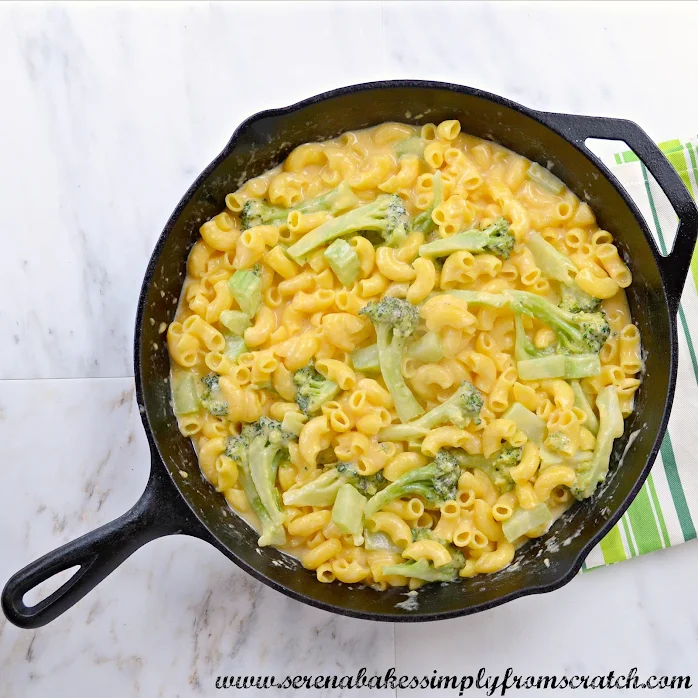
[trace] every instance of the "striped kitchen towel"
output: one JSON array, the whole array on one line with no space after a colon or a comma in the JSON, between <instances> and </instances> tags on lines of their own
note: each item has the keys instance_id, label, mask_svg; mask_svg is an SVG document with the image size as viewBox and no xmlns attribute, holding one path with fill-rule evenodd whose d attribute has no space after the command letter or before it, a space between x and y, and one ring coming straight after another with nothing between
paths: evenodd
<instances>
[{"instance_id":1,"label":"striped kitchen towel","mask_svg":"<svg viewBox=\"0 0 698 698\"><path fill-rule=\"evenodd\" d=\"M698 401L698 362L696 356L698 345L698 254L694 251L678 314L679 361L676 394L668 429L649 477L631 506L611 532L592 550L583 567L584 571L620 561L662 548L673 546L695 538L698 521L698 470L695 466L695 453L698 442L698 426L694 416ZM618 154L610 167L638 205L663 253L672 247L677 225L677 219L666 197L644 166L630 151ZM675 140L658 144L694 197L698 196L697 138L683 142Z\"/></svg>"}]
</instances>

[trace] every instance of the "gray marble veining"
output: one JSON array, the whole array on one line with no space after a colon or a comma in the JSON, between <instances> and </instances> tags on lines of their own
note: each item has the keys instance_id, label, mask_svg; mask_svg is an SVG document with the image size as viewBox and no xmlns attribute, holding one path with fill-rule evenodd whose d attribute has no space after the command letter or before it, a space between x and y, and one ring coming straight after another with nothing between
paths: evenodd
<instances>
[{"instance_id":1,"label":"gray marble veining","mask_svg":"<svg viewBox=\"0 0 698 698\"><path fill-rule=\"evenodd\" d=\"M471 84L540 109L620 116L636 120L657 140L696 134L697 91L689 89L692 44L676 30L696 23L696 5L665 2L660 5L588 4L385 3L169 3L146 5L3 5L0 9L0 75L12 106L0 111L0 135L4 254L0 256L0 433L4 470L4 505L0 510L0 582L32 559L120 515L136 500L146 482L148 452L133 397L131 342L135 304L146 263L158 234L182 193L247 115L345 84L385 78L425 78ZM21 631L0 619L0 698L85 695L191 697L216 695L215 676L235 674L284 674L383 672L394 665L399 673L501 671L509 665L522 672L597 672L636 666L644 673L687 673L698 651L698 619L692 604L696 543L584 575L553 595L525 599L477 616L433 625L384 625L341 618L301 605L255 582L203 542L173 537L153 542L135 554L74 609L40 631ZM435 692L405 691L399 696L434 696ZM350 695L339 690L316 695Z\"/></svg>"},{"instance_id":2,"label":"gray marble veining","mask_svg":"<svg viewBox=\"0 0 698 698\"><path fill-rule=\"evenodd\" d=\"M223 147L237 125L248 116L263 109L282 106L327 89L381 75L381 14L379 5L365 2L355 7L312 4L297 8L282 2L268 13L254 5L150 5L134 10L126 6L82 9L78 6L3 7L0 37L3 72L13 89L13 109L0 113L0 141L3 147L0 175L3 186L4 228L14 248L0 260L0 288L16 300L0 312L0 331L7 340L0 349L0 378L112 377L132 375L131 346L136 302L149 255L171 211L196 176ZM268 40L277 36L295 37L288 42Z\"/></svg>"},{"instance_id":3,"label":"gray marble veining","mask_svg":"<svg viewBox=\"0 0 698 698\"><path fill-rule=\"evenodd\" d=\"M212 547L197 540L176 536L152 542L137 552L69 612L39 631L22 631L0 619L0 697L43 698L50 689L57 696L88 695L101 685L100 695L117 696L205 696L214 695L217 675L258 675L337 674L352 673L362 666L371 674L395 665L393 626L343 618L295 602L252 579ZM131 378L60 381L15 381L0 383L0 438L6 470L2 481L6 492L15 493L0 511L0 530L3 540L0 575L2 581L32 559L118 516L133 504L145 485L149 464L149 452L133 397ZM41 450L35 456L37 427L41 427ZM330 691L321 695L340 696L342 691ZM46 594L58 585L47 583Z\"/></svg>"}]
</instances>

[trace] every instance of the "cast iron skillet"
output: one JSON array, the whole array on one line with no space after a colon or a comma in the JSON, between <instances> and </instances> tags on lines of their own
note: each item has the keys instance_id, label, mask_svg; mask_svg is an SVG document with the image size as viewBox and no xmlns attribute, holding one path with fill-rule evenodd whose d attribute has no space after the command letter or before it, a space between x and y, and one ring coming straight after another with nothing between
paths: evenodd
<instances>
[{"instance_id":1,"label":"cast iron skillet","mask_svg":"<svg viewBox=\"0 0 698 698\"><path fill-rule=\"evenodd\" d=\"M243 122L225 148L191 186L168 221L149 262L141 292L136 323L134 352L137 399L152 454L150 480L140 500L125 515L31 563L9 580L2 594L2 607L9 621L25 629L42 626L66 611L144 543L164 535L187 534L211 543L256 579L298 600L340 614L382 621L425 621L455 617L487 609L524 595L551 591L571 581L588 553L627 509L647 476L667 425L677 371L676 313L698 230L698 211L678 175L651 140L635 123L623 120L537 112L500 97L460 85L415 81L388 81L351 86L316 96L287 108L259 113ZM458 118L465 132L495 141L549 168L595 210L600 226L613 233L634 273L628 299L647 353L646 372L623 437L615 445L610 479L593 498L570 509L545 536L526 545L512 567L494 575L465 580L455 585L429 585L418 592L418 609L410 611L395 605L405 600L404 589L377 592L369 588L322 584L310 573L272 549L258 550L256 533L236 519L221 497L202 479L191 443L179 433L170 402L168 354L158 327L172 320L185 274L186 258L202 223L224 208L224 195L281 161L296 145L311 141L322 141L346 131L392 121L420 124ZM669 257L661 257L640 212L609 170L584 146L587 138L625 140L652 173L669 199L680 221L675 246ZM23 603L24 594L56 573L78 565L78 571L55 592L31 608ZM621 471L615 472L626 447Z\"/></svg>"}]
</instances>

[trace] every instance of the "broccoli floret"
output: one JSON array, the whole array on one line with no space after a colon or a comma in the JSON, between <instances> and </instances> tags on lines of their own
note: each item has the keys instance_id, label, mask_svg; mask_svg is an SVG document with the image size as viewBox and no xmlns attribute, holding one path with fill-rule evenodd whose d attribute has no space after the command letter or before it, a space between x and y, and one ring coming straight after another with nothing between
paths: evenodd
<instances>
[{"instance_id":1,"label":"broccoli floret","mask_svg":"<svg viewBox=\"0 0 698 698\"><path fill-rule=\"evenodd\" d=\"M210 391L211 390L218 388L219 379L219 375L214 373L210 373L201 379L204 384L205 388Z\"/></svg>"},{"instance_id":2,"label":"broccoli floret","mask_svg":"<svg viewBox=\"0 0 698 698\"><path fill-rule=\"evenodd\" d=\"M376 325L384 325L390 327L394 335L400 338L406 338L412 334L419 320L419 313L416 307L404 299L390 296L376 302L371 302L361 309L360 314L365 315Z\"/></svg>"},{"instance_id":3,"label":"broccoli floret","mask_svg":"<svg viewBox=\"0 0 698 698\"><path fill-rule=\"evenodd\" d=\"M434 175L432 180L433 194L432 202L429 207L420 214L416 216L412 223L412 230L421 232L426 235L432 232L436 229L436 225L432 219L432 214L435 208L443 202L444 197L442 176L439 170Z\"/></svg>"},{"instance_id":4,"label":"broccoli floret","mask_svg":"<svg viewBox=\"0 0 698 698\"><path fill-rule=\"evenodd\" d=\"M499 294L458 290L448 292L474 306L488 306L498 308L509 307L515 312L536 318L554 331L558 340L558 351L571 354L598 353L610 334L610 327L603 311L591 313L587 312L572 313L558 307L541 297L529 292L514 290L508 290Z\"/></svg>"},{"instance_id":5,"label":"broccoli floret","mask_svg":"<svg viewBox=\"0 0 698 698\"><path fill-rule=\"evenodd\" d=\"M508 469L514 467L520 462L522 454L522 447L504 446L497 454L494 459L493 464L497 469Z\"/></svg>"},{"instance_id":6,"label":"broccoli floret","mask_svg":"<svg viewBox=\"0 0 698 698\"><path fill-rule=\"evenodd\" d=\"M605 314L602 310L601 312L580 312L573 315L582 334L583 348L593 353L598 353L610 335L610 327ZM568 348L574 353L578 352L576 344L571 346L568 343Z\"/></svg>"},{"instance_id":7,"label":"broccoli floret","mask_svg":"<svg viewBox=\"0 0 698 698\"><path fill-rule=\"evenodd\" d=\"M546 447L554 451L564 453L569 453L571 443L569 437L562 432L556 431L549 434L545 442Z\"/></svg>"},{"instance_id":8,"label":"broccoli floret","mask_svg":"<svg viewBox=\"0 0 698 698\"><path fill-rule=\"evenodd\" d=\"M428 527L415 527L411 529L412 537L414 542L419 541L417 540L431 539L430 534L433 530Z\"/></svg>"},{"instance_id":9,"label":"broccoli floret","mask_svg":"<svg viewBox=\"0 0 698 698\"><path fill-rule=\"evenodd\" d=\"M610 327L604 313L600 312L591 313L587 312L572 313L555 306L551 303L534 294L522 291L506 291L512 297L514 310L534 317L550 327L557 335L559 346L563 351L571 353L598 353L610 334Z\"/></svg>"},{"instance_id":10,"label":"broccoli floret","mask_svg":"<svg viewBox=\"0 0 698 698\"><path fill-rule=\"evenodd\" d=\"M509 231L509 222L504 218L500 218L483 230L472 230L456 234L450 237L437 240L420 246L419 253L421 257L444 257L459 251L467 251L473 253L479 253L488 252L504 259L508 259L515 243L515 238Z\"/></svg>"},{"instance_id":11,"label":"broccoli floret","mask_svg":"<svg viewBox=\"0 0 698 698\"><path fill-rule=\"evenodd\" d=\"M288 506L332 506L334 502L340 487L344 484L351 484L363 495L369 497L374 495L386 485L387 481L381 472L368 476L359 475L355 464L341 462L326 470L315 479L301 486L295 486L285 492L282 496L283 503Z\"/></svg>"},{"instance_id":12,"label":"broccoli floret","mask_svg":"<svg viewBox=\"0 0 698 698\"><path fill-rule=\"evenodd\" d=\"M510 233L509 226L509 222L504 218L500 218L481 232L488 235L488 239L484 247L485 250L503 259L508 259L515 244L515 237Z\"/></svg>"},{"instance_id":13,"label":"broccoli floret","mask_svg":"<svg viewBox=\"0 0 698 698\"><path fill-rule=\"evenodd\" d=\"M339 386L334 382L324 377L311 364L294 373L293 380L297 388L295 400L302 412L307 415L311 415L318 412L322 404L334 398L339 393Z\"/></svg>"},{"instance_id":14,"label":"broccoli floret","mask_svg":"<svg viewBox=\"0 0 698 698\"><path fill-rule=\"evenodd\" d=\"M286 220L289 210L269 204L262 200L256 199L248 199L243 206L240 216L241 220L241 227L243 231L256 226L263 225L276 224Z\"/></svg>"},{"instance_id":15,"label":"broccoli floret","mask_svg":"<svg viewBox=\"0 0 698 698\"><path fill-rule=\"evenodd\" d=\"M406 496L421 496L431 505L439 505L456 497L458 480L461 471L455 458L446 451L441 450L437 453L433 462L425 466L409 471L380 491L369 500L365 509L365 517L371 516L393 500Z\"/></svg>"},{"instance_id":16,"label":"broccoli floret","mask_svg":"<svg viewBox=\"0 0 698 698\"><path fill-rule=\"evenodd\" d=\"M477 291L451 290L449 294L466 301L470 307L486 306L499 309L507 308L515 312L516 334L516 355L519 377L524 380L535 380L560 377L574 379L598 375L601 369L598 353L610 334L610 326L603 311L593 313L583 312L572 313L554 305L539 296L525 291L507 290L500 293L490 293ZM557 337L557 345L542 349L536 349L526 336L520 316L523 314L534 317L552 329Z\"/></svg>"},{"instance_id":17,"label":"broccoli floret","mask_svg":"<svg viewBox=\"0 0 698 698\"><path fill-rule=\"evenodd\" d=\"M526 335L521 316L517 314L515 318L516 339L515 352L519 377L525 380L533 380L558 377L571 379L597 375L600 371L600 361L597 353L572 354L553 345L540 349L536 348ZM535 359L542 361L531 361Z\"/></svg>"},{"instance_id":18,"label":"broccoli floret","mask_svg":"<svg viewBox=\"0 0 698 698\"><path fill-rule=\"evenodd\" d=\"M523 449L520 447L513 447L506 444L502 449L497 452L492 458L485 462L477 464L477 467L485 473L493 483L502 493L510 491L514 486L514 482L509 471L520 462Z\"/></svg>"},{"instance_id":19,"label":"broccoli floret","mask_svg":"<svg viewBox=\"0 0 698 698\"><path fill-rule=\"evenodd\" d=\"M290 208L284 208L272 205L262 200L256 199L249 199L245 202L241 214L241 227L243 231L254 226L270 224L274 225L286 220L289 212L295 210L305 213L321 211L329 211L333 213L351 208L359 203L359 199L351 190L347 182L342 182L339 186L330 191L298 204Z\"/></svg>"},{"instance_id":20,"label":"broccoli floret","mask_svg":"<svg viewBox=\"0 0 698 698\"><path fill-rule=\"evenodd\" d=\"M381 470L370 476L363 476L358 473L355 462L339 462L336 467L337 471L345 477L347 482L355 487L362 495L370 497L374 495L388 484Z\"/></svg>"},{"instance_id":21,"label":"broccoli floret","mask_svg":"<svg viewBox=\"0 0 698 698\"><path fill-rule=\"evenodd\" d=\"M430 429L442 424L449 424L462 428L471 423L480 424L480 419L479 415L483 405L483 399L479 390L468 381L463 381L460 387L450 398L440 405L434 408L415 421L405 424L390 426L382 430L378 434L379 440L388 441L401 441L425 436Z\"/></svg>"},{"instance_id":22,"label":"broccoli floret","mask_svg":"<svg viewBox=\"0 0 698 698\"><path fill-rule=\"evenodd\" d=\"M252 509L258 517L262 526L262 534L258 541L259 546L276 545L283 545L286 540L284 525L286 515L281 506L281 498L275 484L280 458L289 442L296 437L283 430L280 423L263 416L258 422L245 426L239 436L229 438L226 447L226 454L234 460L237 464L245 493Z\"/></svg>"},{"instance_id":23,"label":"broccoli floret","mask_svg":"<svg viewBox=\"0 0 698 698\"><path fill-rule=\"evenodd\" d=\"M386 245L394 247L402 243L406 239L408 219L404 206L398 195L381 195L373 201L327 221L305 235L287 250L288 255L296 262L301 263L311 252L337 238L363 231L378 233Z\"/></svg>"},{"instance_id":24,"label":"broccoli floret","mask_svg":"<svg viewBox=\"0 0 698 698\"><path fill-rule=\"evenodd\" d=\"M424 411L408 387L402 374L401 365L407 339L415 329L419 319L419 313L416 307L406 300L393 297L387 297L377 302L371 302L361 309L360 314L368 317L374 324L376 331L381 373L395 405L396 410L401 421L406 422L421 415Z\"/></svg>"},{"instance_id":25,"label":"broccoli floret","mask_svg":"<svg viewBox=\"0 0 698 698\"><path fill-rule=\"evenodd\" d=\"M577 313L582 312L593 313L598 311L601 304L601 299L595 298L576 286L570 286L563 284L561 286L561 301L559 305L561 309L571 313Z\"/></svg>"},{"instance_id":26,"label":"broccoli floret","mask_svg":"<svg viewBox=\"0 0 698 698\"><path fill-rule=\"evenodd\" d=\"M451 560L446 564L437 568L430 561L423 559L382 567L382 574L387 576L398 575L422 580L426 582L447 582L455 580L458 576L459 571L464 567L466 560L464 555L458 550L454 548L450 548Z\"/></svg>"},{"instance_id":27,"label":"broccoli floret","mask_svg":"<svg viewBox=\"0 0 698 698\"><path fill-rule=\"evenodd\" d=\"M413 540L415 542L422 540L431 540L440 543L445 546L448 546L447 541L435 535L434 530L428 527L416 527L411 529Z\"/></svg>"},{"instance_id":28,"label":"broccoli floret","mask_svg":"<svg viewBox=\"0 0 698 698\"><path fill-rule=\"evenodd\" d=\"M219 374L211 373L201 379L204 385L204 389L200 397L200 401L204 408L213 416L226 416L228 412L228 405L221 392L219 385Z\"/></svg>"}]
</instances>

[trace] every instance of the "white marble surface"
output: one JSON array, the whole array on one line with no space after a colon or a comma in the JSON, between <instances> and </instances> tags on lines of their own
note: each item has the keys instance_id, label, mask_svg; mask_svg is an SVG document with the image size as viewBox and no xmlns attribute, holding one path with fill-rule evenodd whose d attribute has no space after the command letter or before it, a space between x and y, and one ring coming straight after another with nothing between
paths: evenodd
<instances>
[{"instance_id":1,"label":"white marble surface","mask_svg":"<svg viewBox=\"0 0 698 698\"><path fill-rule=\"evenodd\" d=\"M44 698L50 690L56 696L89 696L98 688L102 698L134 696L214 696L216 676L233 674L290 675L313 673L344 674L364 666L371 672L395 665L393 626L343 618L292 601L247 576L213 548L197 540L177 536L155 541L135 554L77 606L45 628L35 631L22 631L0 619L0 698ZM147 479L149 451L133 396L133 380L121 379L6 381L0 396L0 441L6 466L2 483L12 505L0 508L0 527L3 543L0 566L1 584L17 569L38 556L120 515L134 503ZM43 439L40 455L29 456L39 423Z\"/></svg>"},{"instance_id":2,"label":"white marble surface","mask_svg":"<svg viewBox=\"0 0 698 698\"><path fill-rule=\"evenodd\" d=\"M5 99L0 114L0 173L4 252L0 260L0 423L5 491L0 516L0 583L26 562L122 513L135 501L147 478L147 447L132 399L131 334L140 281L155 239L181 194L247 115L344 84L393 77L429 78L468 84L507 96L535 108L633 118L657 140L697 133L698 93L691 86L694 52L688 31L698 18L698 6L687 3L629 4L403 4L396 3L211 5L178 3L151 5L0 5L0 74ZM635 665L641 673L690 673L698 655L698 615L694 587L698 566L695 543L584 575L553 595L525 599L477 616L433 625L385 625L338 618L291 601L251 580L216 551L199 542L174 537L153 542L130 559L72 611L39 631L21 631L0 619L0 698L59 696L213 696L215 675L238 673L352 673L364 665L371 672L396 666L398 673L500 671L508 666L525 673L623 671ZM435 695L408 690L400 696Z\"/></svg>"}]
</instances>

